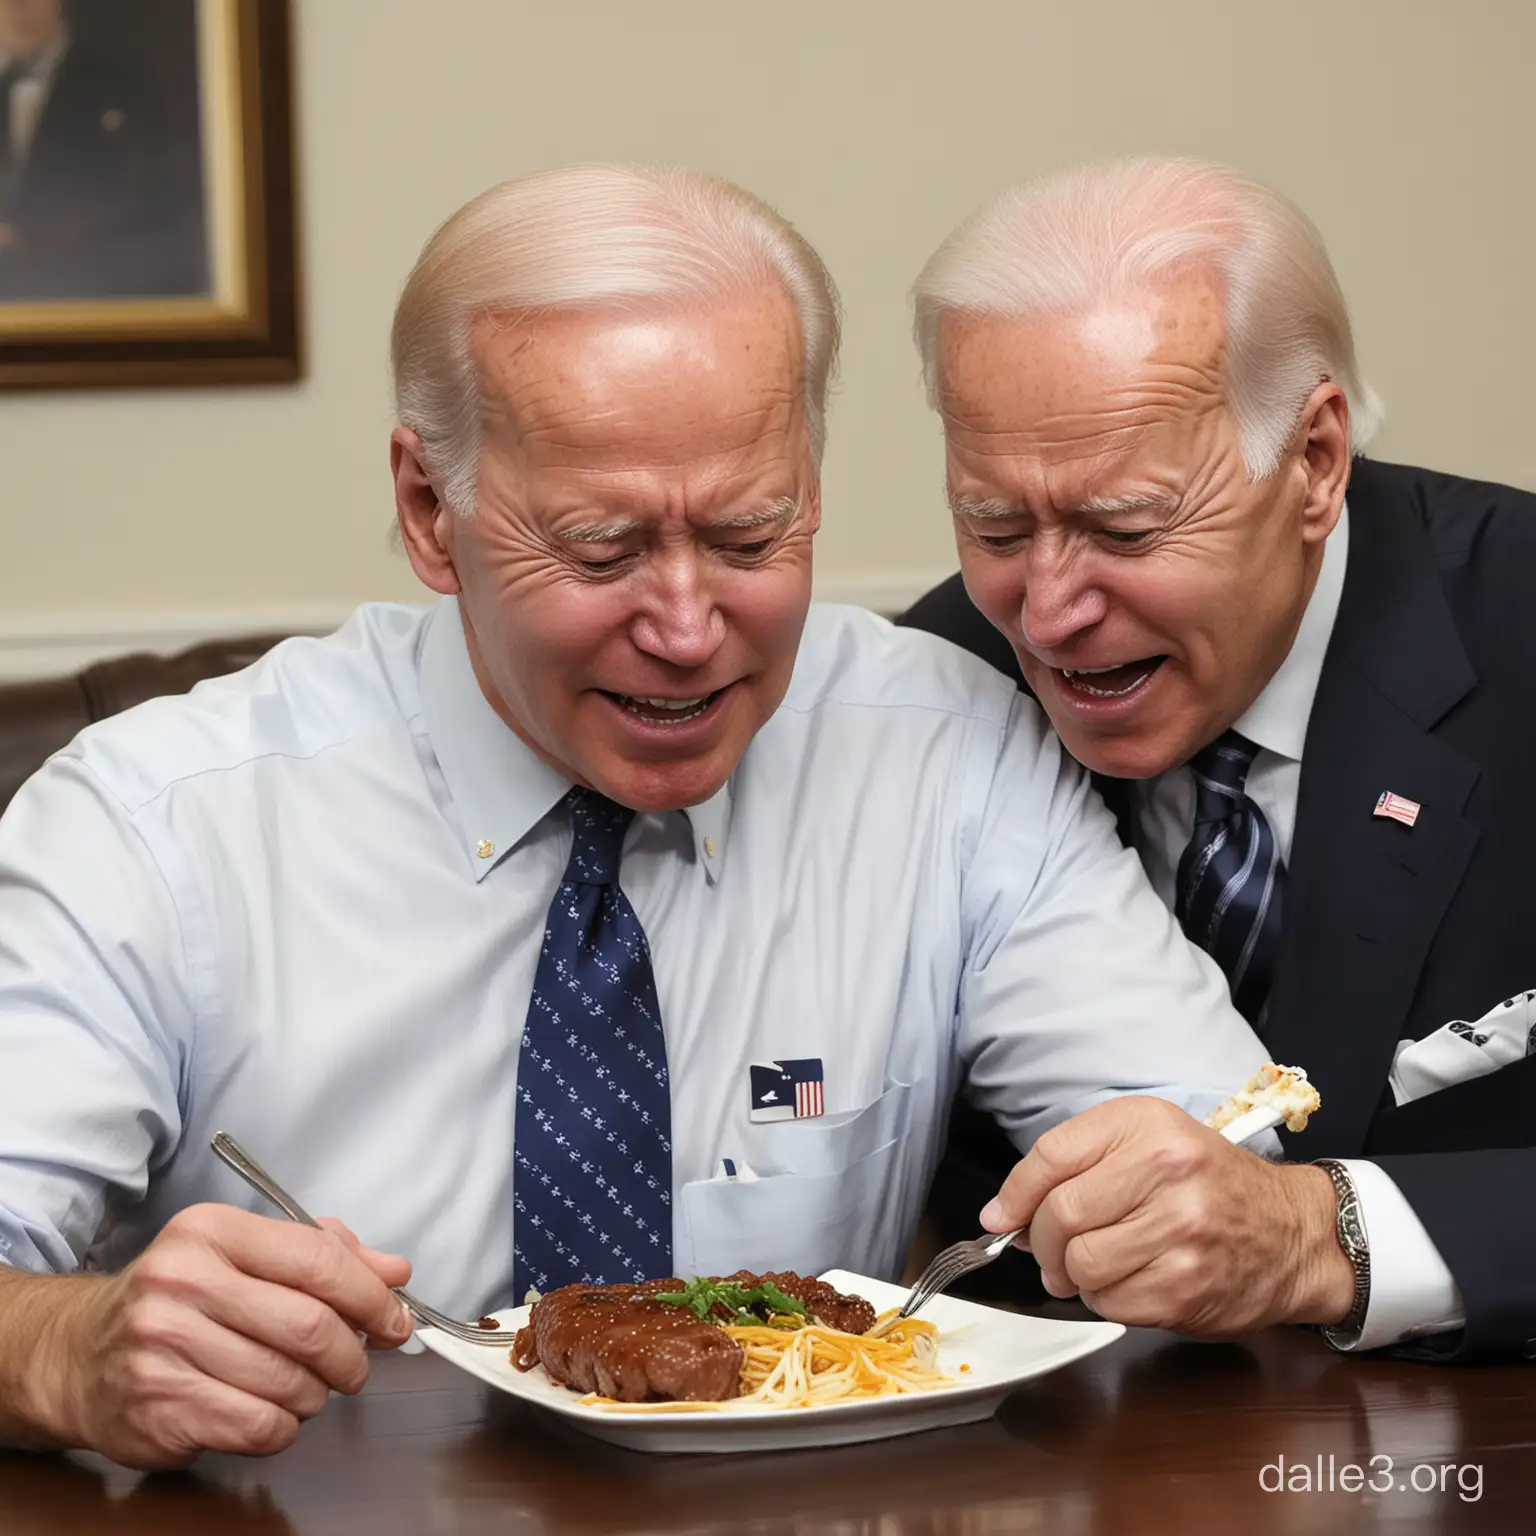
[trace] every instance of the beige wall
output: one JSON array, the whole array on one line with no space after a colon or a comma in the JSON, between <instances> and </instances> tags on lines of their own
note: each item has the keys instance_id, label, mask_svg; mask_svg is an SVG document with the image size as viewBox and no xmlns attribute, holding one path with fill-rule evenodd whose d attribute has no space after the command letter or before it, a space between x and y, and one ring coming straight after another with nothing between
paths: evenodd
<instances>
[{"instance_id":1,"label":"beige wall","mask_svg":"<svg viewBox=\"0 0 1536 1536\"><path fill-rule=\"evenodd\" d=\"M1391 411L1379 453L1536 487L1529 352L1536 329L1536 208L1529 172L1536 141L1536 4L1514 0L799 0L294 0L308 379L294 388L0 396L0 670L44 665L68 648L267 621L322 622L366 598L416 595L408 568L387 550L385 335L396 289L425 235L452 208L493 181L554 161L591 156L686 161L739 180L779 205L822 250L843 287L849 318L843 382L833 407L819 563L822 594L897 601L951 565L937 435L922 406L905 305L905 288L930 249L973 204L1007 181L1081 157L1154 149L1219 157L1282 187L1312 212L1328 239L1355 310L1363 361Z\"/></svg>"}]
</instances>

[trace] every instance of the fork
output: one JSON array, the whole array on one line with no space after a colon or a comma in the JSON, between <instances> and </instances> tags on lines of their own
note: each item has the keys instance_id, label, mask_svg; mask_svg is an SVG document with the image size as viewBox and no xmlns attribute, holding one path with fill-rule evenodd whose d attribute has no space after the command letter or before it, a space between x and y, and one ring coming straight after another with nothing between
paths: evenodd
<instances>
[{"instance_id":1,"label":"fork","mask_svg":"<svg viewBox=\"0 0 1536 1536\"><path fill-rule=\"evenodd\" d=\"M1029 1230L1026 1226L999 1234L985 1234L978 1238L960 1241L943 1250L926 1266L897 1314L897 1318L910 1317L961 1277L994 1261L1021 1235Z\"/></svg>"},{"instance_id":2,"label":"fork","mask_svg":"<svg viewBox=\"0 0 1536 1536\"><path fill-rule=\"evenodd\" d=\"M1027 1226L1000 1234L984 1234L977 1238L958 1242L939 1252L924 1269L896 1315L898 1319L912 1316L936 1296L964 1276L995 1261L1019 1236L1028 1231ZM1240 1144L1262 1131L1279 1125L1284 1117L1269 1105L1260 1105L1246 1112L1222 1128L1219 1134L1235 1144Z\"/></svg>"},{"instance_id":3,"label":"fork","mask_svg":"<svg viewBox=\"0 0 1536 1536\"><path fill-rule=\"evenodd\" d=\"M320 1226L297 1201L285 1190L227 1133L219 1132L212 1137L211 1148L238 1175L296 1222L316 1229ZM516 1331L483 1327L479 1324L449 1317L415 1298L404 1287L393 1287L393 1292L418 1324L434 1328L464 1342L502 1347L510 1346L516 1339Z\"/></svg>"}]
</instances>

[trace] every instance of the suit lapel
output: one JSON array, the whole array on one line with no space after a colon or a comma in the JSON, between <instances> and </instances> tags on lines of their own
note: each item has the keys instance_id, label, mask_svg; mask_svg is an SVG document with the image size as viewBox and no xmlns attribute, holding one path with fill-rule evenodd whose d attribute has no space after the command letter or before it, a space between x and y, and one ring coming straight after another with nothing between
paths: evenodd
<instances>
[{"instance_id":1,"label":"suit lapel","mask_svg":"<svg viewBox=\"0 0 1536 1536\"><path fill-rule=\"evenodd\" d=\"M1264 1034L1273 1058L1305 1067L1324 1101L1313 1127L1293 1144L1299 1157L1358 1151L1381 1095L1427 953L1477 840L1479 830L1461 815L1477 773L1476 766L1405 719L1354 669L1339 667L1316 702L1305 756L1286 903L1284 939ZM1421 803L1414 828L1372 814L1378 795L1388 789Z\"/></svg>"},{"instance_id":2,"label":"suit lapel","mask_svg":"<svg viewBox=\"0 0 1536 1536\"><path fill-rule=\"evenodd\" d=\"M1263 1033L1274 1059L1304 1066L1322 1095L1322 1108L1309 1129L1289 1143L1295 1156L1357 1153L1380 1099L1428 951L1480 834L1463 813L1478 773L1477 764L1429 733L1477 681L1459 639L1419 510L1387 489L1364 460L1357 464L1350 492L1350 557L1344 594L1308 725L1286 895L1284 939ZM1372 814L1378 797L1386 789L1420 804L1414 827Z\"/></svg>"}]
</instances>

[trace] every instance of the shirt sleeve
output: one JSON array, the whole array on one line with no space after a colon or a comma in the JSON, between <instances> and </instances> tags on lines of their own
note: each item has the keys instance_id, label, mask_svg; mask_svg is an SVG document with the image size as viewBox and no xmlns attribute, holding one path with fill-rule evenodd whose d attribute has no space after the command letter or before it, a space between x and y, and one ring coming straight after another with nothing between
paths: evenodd
<instances>
[{"instance_id":1,"label":"shirt sleeve","mask_svg":"<svg viewBox=\"0 0 1536 1536\"><path fill-rule=\"evenodd\" d=\"M64 754L26 783L0 819L0 1117L0 1261L20 1268L66 1272L79 1267L114 1198L142 1199L151 1170L174 1151L181 1129L180 1096L193 1019L179 917L165 878L129 814L80 760Z\"/></svg>"},{"instance_id":2,"label":"shirt sleeve","mask_svg":"<svg viewBox=\"0 0 1536 1536\"><path fill-rule=\"evenodd\" d=\"M1463 1302L1451 1272L1406 1197L1384 1169L1369 1161L1347 1160L1342 1162L1354 1181L1370 1253L1370 1294L1365 1319L1356 1339L1339 1341L1337 1347L1353 1352L1383 1348L1411 1338L1461 1329L1465 1321Z\"/></svg>"},{"instance_id":3,"label":"shirt sleeve","mask_svg":"<svg viewBox=\"0 0 1536 1536\"><path fill-rule=\"evenodd\" d=\"M1265 1048L1230 1003L1225 980L1213 961L1191 945L1154 891L1135 853L1121 845L1113 819L1079 765L1063 752L1033 701L1020 694L1000 743L963 795L978 808L963 835L962 926L965 960L958 1007L958 1036L970 1100L995 1116L1021 1150L1051 1126L1103 1099L1131 1093L1157 1094L1203 1118L1266 1061Z\"/></svg>"}]
</instances>

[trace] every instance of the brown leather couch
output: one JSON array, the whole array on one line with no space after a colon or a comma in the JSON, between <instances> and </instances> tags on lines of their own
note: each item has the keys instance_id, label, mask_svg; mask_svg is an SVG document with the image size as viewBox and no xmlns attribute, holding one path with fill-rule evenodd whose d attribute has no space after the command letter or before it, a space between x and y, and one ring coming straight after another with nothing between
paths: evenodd
<instances>
[{"instance_id":1,"label":"brown leather couch","mask_svg":"<svg viewBox=\"0 0 1536 1536\"><path fill-rule=\"evenodd\" d=\"M200 680L233 672L251 664L284 637L277 634L211 640L168 657L139 653L99 662L71 676L0 684L0 814L5 809L21 784L86 726L156 696L184 693Z\"/></svg>"}]
</instances>

